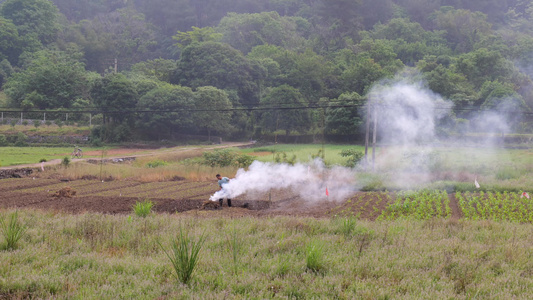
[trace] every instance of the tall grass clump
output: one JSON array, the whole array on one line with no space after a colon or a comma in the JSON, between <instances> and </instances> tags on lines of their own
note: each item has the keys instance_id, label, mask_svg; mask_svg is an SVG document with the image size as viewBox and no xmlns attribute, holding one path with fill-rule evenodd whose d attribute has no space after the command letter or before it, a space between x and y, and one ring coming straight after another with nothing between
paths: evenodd
<instances>
[{"instance_id":1,"label":"tall grass clump","mask_svg":"<svg viewBox=\"0 0 533 300\"><path fill-rule=\"evenodd\" d=\"M145 200L141 202L137 201L133 206L133 210L136 216L143 217L143 218L149 215L151 212L154 205L152 201L148 200Z\"/></svg>"},{"instance_id":2,"label":"tall grass clump","mask_svg":"<svg viewBox=\"0 0 533 300\"><path fill-rule=\"evenodd\" d=\"M234 274L236 274L239 268L239 259L241 252L242 247L243 245L241 241L238 236L236 228L234 223L233 230L231 233L227 238L228 247L230 248L232 256L233 266L233 270Z\"/></svg>"},{"instance_id":3,"label":"tall grass clump","mask_svg":"<svg viewBox=\"0 0 533 300\"><path fill-rule=\"evenodd\" d=\"M174 270L176 279L184 284L188 284L192 278L192 275L198 263L200 257L199 253L205 241L205 236L203 233L197 241L192 240L187 234L183 232L180 227L180 232L176 239L172 240L171 245L171 251L167 252L163 246L159 244L171 262Z\"/></svg>"},{"instance_id":4,"label":"tall grass clump","mask_svg":"<svg viewBox=\"0 0 533 300\"><path fill-rule=\"evenodd\" d=\"M18 212L13 212L10 216L7 222L4 217L0 218L0 229L4 237L5 241L5 245L3 245L4 250L9 250L16 249L18 245L17 245L19 241L24 235L26 233L27 227L23 225L18 222Z\"/></svg>"},{"instance_id":5,"label":"tall grass clump","mask_svg":"<svg viewBox=\"0 0 533 300\"><path fill-rule=\"evenodd\" d=\"M344 236L346 238L350 237L354 232L355 231L356 223L357 218L353 216L348 216L350 217L343 218L340 229L341 232Z\"/></svg>"},{"instance_id":6,"label":"tall grass clump","mask_svg":"<svg viewBox=\"0 0 533 300\"><path fill-rule=\"evenodd\" d=\"M307 245L306 250L306 268L314 272L318 272L324 269L323 248L324 246L322 242L314 240Z\"/></svg>"}]
</instances>

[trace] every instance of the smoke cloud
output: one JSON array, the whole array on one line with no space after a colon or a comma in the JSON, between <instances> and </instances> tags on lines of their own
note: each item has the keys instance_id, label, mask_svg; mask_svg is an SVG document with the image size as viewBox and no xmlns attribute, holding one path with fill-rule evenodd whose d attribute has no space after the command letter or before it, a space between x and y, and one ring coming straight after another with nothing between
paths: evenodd
<instances>
[{"instance_id":1,"label":"smoke cloud","mask_svg":"<svg viewBox=\"0 0 533 300\"><path fill-rule=\"evenodd\" d=\"M435 151L434 147L455 144L452 138L439 142L436 132L438 125L448 121L447 126L454 126L453 102L445 99L429 90L421 83L414 83L408 79L385 83L374 86L369 94L369 104L372 112L376 111L378 123L377 129L380 147L376 157L375 168L386 187L415 188L426 183L441 179L450 180L474 180L477 173L473 168L456 175L464 179L453 178L445 174L446 167L443 153L452 151L455 156L461 150L460 158L475 157L479 151L473 147L469 149L462 146L445 151ZM265 194L272 190L289 190L308 203L315 203L326 200L341 201L353 195L357 190L357 172L367 166L359 166L352 169L339 166L327 167L318 159L307 164L299 163L294 165L269 163L254 161L248 169L240 169L234 178L220 191L211 196L210 200L215 201L221 198L234 198L246 194ZM481 113L469 115L468 128L508 132L508 114L487 110ZM464 136L456 143L463 143L469 138ZM329 193L329 198L326 194L326 188ZM369 176L371 181L375 177Z\"/></svg>"},{"instance_id":2,"label":"smoke cloud","mask_svg":"<svg viewBox=\"0 0 533 300\"><path fill-rule=\"evenodd\" d=\"M492 105L479 112L462 112L465 116L457 122L453 109L454 103L432 92L421 83L413 83L411 77L407 79L384 83L374 87L369 94L371 108L376 108L378 124L377 132L380 147L376 157L376 170L388 181L384 185L402 188L415 188L436 180L474 180L483 166L477 166L475 162L483 147L483 156L492 155L489 150L501 142L500 134L509 132L513 122L520 120L520 115L511 113L520 109L521 101L513 98L495 99ZM450 175L446 152L456 159L471 157L460 173ZM436 132L440 125L443 132L456 132L460 135L450 135L439 140ZM508 159L499 152L497 161L502 162ZM453 147L445 151L443 147ZM477 133L470 136L466 133ZM440 148L437 152L435 146Z\"/></svg>"},{"instance_id":3,"label":"smoke cloud","mask_svg":"<svg viewBox=\"0 0 533 300\"><path fill-rule=\"evenodd\" d=\"M336 201L340 201L352 195L355 190L354 186L355 184L354 172L348 168L337 166L327 169L321 160L317 159L309 164L297 164L293 165L285 164L264 163L258 161L254 161L247 170L239 169L235 177L228 184L224 185L224 189L217 192L209 199L215 201L221 198L232 198L240 196L246 193L266 193L272 190L289 189L307 202L314 202L327 200ZM329 196L326 195L326 187L328 191Z\"/></svg>"},{"instance_id":4,"label":"smoke cloud","mask_svg":"<svg viewBox=\"0 0 533 300\"><path fill-rule=\"evenodd\" d=\"M419 85L405 82L398 82L391 85L380 85L376 86L371 90L369 99L371 106L375 107L378 117L378 129L382 142L390 144L410 145L425 142L429 142L435 140L435 130L436 122L449 114L453 105L452 101L448 101Z\"/></svg>"}]
</instances>

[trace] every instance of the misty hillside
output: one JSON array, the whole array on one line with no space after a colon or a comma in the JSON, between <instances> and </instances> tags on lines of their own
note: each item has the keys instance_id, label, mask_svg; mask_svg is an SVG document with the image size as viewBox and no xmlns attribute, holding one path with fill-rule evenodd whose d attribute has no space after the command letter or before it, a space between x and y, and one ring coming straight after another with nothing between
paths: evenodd
<instances>
[{"instance_id":1,"label":"misty hillside","mask_svg":"<svg viewBox=\"0 0 533 300\"><path fill-rule=\"evenodd\" d=\"M533 3L526 0L329 0L120 0L88 1L0 0L0 97L0 107L5 111L25 111L28 117L42 119L42 111L70 112L70 120L82 123L93 117L97 125L91 134L96 141L120 141L136 139L167 139L179 134L217 135L227 138L245 138L272 133L308 135L321 133L333 136L353 136L363 132L367 100L377 83L389 85L402 79L452 102L454 107L438 122L439 134L444 136L484 131L483 127L474 125L478 110L492 111L505 117L510 126L507 133L533 133L533 125L528 117L533 107Z\"/></svg>"}]
</instances>

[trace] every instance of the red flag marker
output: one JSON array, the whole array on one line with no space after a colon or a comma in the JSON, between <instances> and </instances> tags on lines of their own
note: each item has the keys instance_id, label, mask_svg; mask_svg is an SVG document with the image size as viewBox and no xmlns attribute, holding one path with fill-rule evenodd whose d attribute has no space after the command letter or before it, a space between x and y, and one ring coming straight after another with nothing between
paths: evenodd
<instances>
[{"instance_id":1,"label":"red flag marker","mask_svg":"<svg viewBox=\"0 0 533 300\"><path fill-rule=\"evenodd\" d=\"M530 197L528 193L527 192L523 192L521 196L521 198L526 197L528 199L530 199Z\"/></svg>"},{"instance_id":2,"label":"red flag marker","mask_svg":"<svg viewBox=\"0 0 533 300\"><path fill-rule=\"evenodd\" d=\"M326 196L329 196L328 188L326 186Z\"/></svg>"}]
</instances>

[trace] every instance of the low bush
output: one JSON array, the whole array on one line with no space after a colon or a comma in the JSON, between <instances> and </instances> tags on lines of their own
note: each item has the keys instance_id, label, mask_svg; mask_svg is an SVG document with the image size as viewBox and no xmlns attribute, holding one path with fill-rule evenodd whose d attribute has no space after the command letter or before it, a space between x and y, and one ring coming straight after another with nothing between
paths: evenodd
<instances>
[{"instance_id":1,"label":"low bush","mask_svg":"<svg viewBox=\"0 0 533 300\"><path fill-rule=\"evenodd\" d=\"M65 156L62 161L61 164L64 168L67 168L70 164L71 161L70 160L67 156Z\"/></svg>"},{"instance_id":2,"label":"low bush","mask_svg":"<svg viewBox=\"0 0 533 300\"><path fill-rule=\"evenodd\" d=\"M355 149L345 149L340 152L341 157L347 157L348 159L345 165L348 167L355 167L361 160L364 156L364 153Z\"/></svg>"},{"instance_id":3,"label":"low bush","mask_svg":"<svg viewBox=\"0 0 533 300\"><path fill-rule=\"evenodd\" d=\"M202 164L207 165L213 167L225 167L230 166L247 167L252 163L254 159L250 156L246 154L242 154L228 149L222 149L209 152L204 152Z\"/></svg>"},{"instance_id":4,"label":"low bush","mask_svg":"<svg viewBox=\"0 0 533 300\"><path fill-rule=\"evenodd\" d=\"M290 165L294 165L296 162L296 155L294 155L290 158L288 158L287 154L284 152L279 152L275 153L274 161L277 163L285 163Z\"/></svg>"},{"instance_id":5,"label":"low bush","mask_svg":"<svg viewBox=\"0 0 533 300\"><path fill-rule=\"evenodd\" d=\"M0 146L7 146L9 144L5 135L0 135Z\"/></svg>"},{"instance_id":6,"label":"low bush","mask_svg":"<svg viewBox=\"0 0 533 300\"><path fill-rule=\"evenodd\" d=\"M20 132L18 132L15 142L15 146L20 147L24 147L28 145L27 142L27 138L28 138L24 133Z\"/></svg>"}]
</instances>

